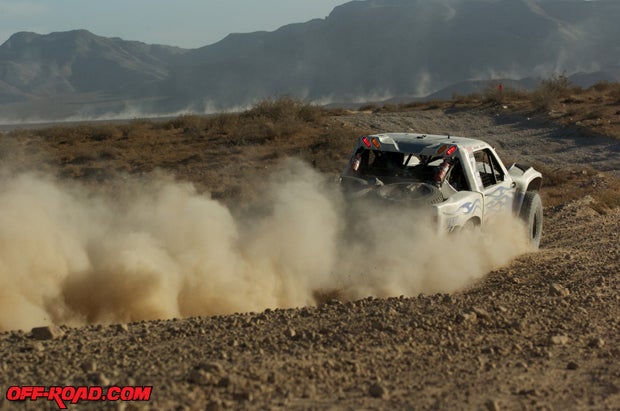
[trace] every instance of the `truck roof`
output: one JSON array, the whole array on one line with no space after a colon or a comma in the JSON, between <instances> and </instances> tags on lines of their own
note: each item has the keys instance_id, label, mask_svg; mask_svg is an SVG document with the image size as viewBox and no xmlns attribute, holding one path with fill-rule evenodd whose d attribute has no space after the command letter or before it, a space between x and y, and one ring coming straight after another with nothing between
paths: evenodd
<instances>
[{"instance_id":1,"label":"truck roof","mask_svg":"<svg viewBox=\"0 0 620 411\"><path fill-rule=\"evenodd\" d=\"M431 135L415 133L383 133L366 136L371 141L376 138L380 144L379 149L383 151L390 151L431 155L436 154L441 147L445 145L451 145L455 146L460 150L474 151L482 148L489 147L488 144L480 140L462 137L446 135Z\"/></svg>"}]
</instances>

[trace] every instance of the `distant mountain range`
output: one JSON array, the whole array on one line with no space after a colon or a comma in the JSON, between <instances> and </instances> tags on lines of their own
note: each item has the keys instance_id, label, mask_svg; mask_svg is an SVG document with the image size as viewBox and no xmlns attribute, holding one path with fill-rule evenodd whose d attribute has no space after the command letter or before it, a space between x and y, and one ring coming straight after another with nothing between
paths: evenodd
<instances>
[{"instance_id":1,"label":"distant mountain range","mask_svg":"<svg viewBox=\"0 0 620 411\"><path fill-rule=\"evenodd\" d=\"M616 0L368 0L350 2L335 8L327 18L285 26L275 31L230 35L218 43L193 50L100 37L84 30L48 34L16 33L0 47L0 119L54 119L81 116L135 116L189 110L199 112L245 106L261 99L286 95L322 103L362 101L426 96L449 97L453 92L476 91L490 79L526 80L514 84L530 86L539 78L563 72L585 87L601 80L620 81L620 2Z\"/></svg>"}]
</instances>

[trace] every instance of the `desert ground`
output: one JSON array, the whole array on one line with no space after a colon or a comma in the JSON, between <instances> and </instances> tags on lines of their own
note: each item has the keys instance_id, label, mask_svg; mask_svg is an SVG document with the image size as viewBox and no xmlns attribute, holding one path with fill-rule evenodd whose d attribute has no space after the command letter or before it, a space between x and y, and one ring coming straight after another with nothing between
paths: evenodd
<instances>
[{"instance_id":1,"label":"desert ground","mask_svg":"<svg viewBox=\"0 0 620 411\"><path fill-rule=\"evenodd\" d=\"M280 410L459 410L620 410L620 184L620 140L609 131L620 124L620 106L611 104L604 130L567 122L558 110L545 114L525 112L504 101L499 104L443 104L400 110L335 111L321 114L299 111L303 128L279 121L255 109L238 117L230 115L207 120L188 116L160 124L137 120L124 126L74 126L10 131L1 136L3 161L11 166L3 175L3 187L12 187L8 182L26 172L56 175L59 180L79 181L92 198L92 190L114 192L118 178L161 172L194 184L195 190L230 208L232 216L242 215L265 190L263 184L287 157L298 157L331 182L345 166L354 139L361 133L411 131L476 137L491 142L505 161L529 162L544 172L544 232L540 250L511 256L506 262L456 287L440 291L412 286L389 292L370 292L351 298L337 290L313 293L314 300L290 299L279 305L269 301L255 309L225 312L180 309L178 315L140 310L129 304L124 312L111 308L107 317L83 300L106 301L97 297L97 290L82 284L80 300L63 289L52 295L74 312L88 306L80 320L49 310L45 321L16 323L0 332L0 409L57 409L53 402L13 403L3 398L10 385L141 385L154 387L150 402L70 404L71 409ZM232 288L214 290L222 300L238 298ZM33 326L50 326L50 336L30 332ZM447 247L439 254L447 261L458 251ZM15 307L2 304L5 325ZM14 279L2 266L4 290ZM456 261L449 267L456 272L467 267ZM425 275L444 275L430 266ZM249 294L261 287L249 280ZM139 285L131 290L137 297L143 290ZM392 273L385 270L378 278L390 278Z\"/></svg>"}]
</instances>

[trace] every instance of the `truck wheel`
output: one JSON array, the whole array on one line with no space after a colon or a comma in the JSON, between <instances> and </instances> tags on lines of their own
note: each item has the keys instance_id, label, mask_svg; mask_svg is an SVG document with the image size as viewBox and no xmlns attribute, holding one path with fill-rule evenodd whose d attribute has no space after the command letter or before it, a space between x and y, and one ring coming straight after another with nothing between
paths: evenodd
<instances>
[{"instance_id":1,"label":"truck wheel","mask_svg":"<svg viewBox=\"0 0 620 411\"><path fill-rule=\"evenodd\" d=\"M464 233L473 233L477 228L478 230L479 226L473 219L470 219L460 228L459 232Z\"/></svg>"},{"instance_id":2,"label":"truck wheel","mask_svg":"<svg viewBox=\"0 0 620 411\"><path fill-rule=\"evenodd\" d=\"M525 195L521 209L520 218L524 221L526 225L528 238L534 249L538 249L541 241L543 224L543 212L541 199L538 193L529 190Z\"/></svg>"}]
</instances>

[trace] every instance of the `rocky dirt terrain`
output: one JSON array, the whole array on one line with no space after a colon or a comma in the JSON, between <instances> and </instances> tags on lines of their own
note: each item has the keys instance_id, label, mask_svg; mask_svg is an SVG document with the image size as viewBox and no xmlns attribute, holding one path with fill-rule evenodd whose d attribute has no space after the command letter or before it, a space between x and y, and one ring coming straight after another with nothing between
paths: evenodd
<instances>
[{"instance_id":1,"label":"rocky dirt terrain","mask_svg":"<svg viewBox=\"0 0 620 411\"><path fill-rule=\"evenodd\" d=\"M268 309L262 312L81 327L54 326L50 337L25 330L0 333L0 384L4 396L9 385L153 385L153 397L148 403L80 403L72 409L141 409L356 410L361 409L446 410L450 409L499 410L620 410L620 211L610 197L617 193L617 173L620 168L619 140L590 134L543 120L504 112L500 109L439 109L397 113L352 113L333 117L334 127L352 128L366 132L409 131L475 136L492 142L504 158L534 163L564 176L549 176L550 186L542 193L546 204L544 234L540 251L520 257L463 290L450 294L397 296L385 299L369 297L355 302L324 298L319 305L295 308ZM2 398L0 409L56 409L53 403L13 403ZM586 194L607 189L607 197ZM331 164L325 168L339 169L343 164Z\"/></svg>"}]
</instances>

